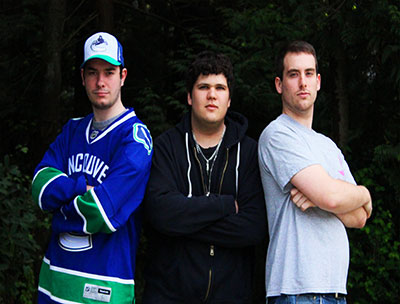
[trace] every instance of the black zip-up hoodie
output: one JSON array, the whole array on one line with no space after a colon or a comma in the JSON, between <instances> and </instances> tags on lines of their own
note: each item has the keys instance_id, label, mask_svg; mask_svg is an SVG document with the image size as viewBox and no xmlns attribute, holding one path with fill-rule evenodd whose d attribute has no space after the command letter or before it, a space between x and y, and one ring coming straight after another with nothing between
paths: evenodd
<instances>
[{"instance_id":1,"label":"black zip-up hoodie","mask_svg":"<svg viewBox=\"0 0 400 304\"><path fill-rule=\"evenodd\" d=\"M160 303L164 304L175 303L193 304L198 303L251 303L253 269L254 265L254 246L266 238L266 218L264 197L258 167L256 142L245 135L247 128L247 118L229 110L225 119L226 131L212 172L210 196L206 196L203 179L204 172L201 167L192 134L189 112L176 127L165 132L155 140L155 144L151 172L144 203L148 225L148 235L147 264L145 272L146 283L143 303L148 304ZM236 214L235 199L240 211Z\"/></svg>"}]
</instances>

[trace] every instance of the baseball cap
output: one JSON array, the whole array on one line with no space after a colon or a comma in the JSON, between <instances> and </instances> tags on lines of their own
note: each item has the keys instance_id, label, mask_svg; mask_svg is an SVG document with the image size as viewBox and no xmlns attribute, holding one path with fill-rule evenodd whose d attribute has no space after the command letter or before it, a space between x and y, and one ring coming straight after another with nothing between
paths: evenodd
<instances>
[{"instance_id":1,"label":"baseball cap","mask_svg":"<svg viewBox=\"0 0 400 304\"><path fill-rule=\"evenodd\" d=\"M106 61L113 65L120 66L124 67L124 62L123 55L122 46L116 38L112 35L108 33L104 32L98 32L87 39L84 46L84 60L81 65L81 69L85 64L90 59L98 58Z\"/></svg>"}]
</instances>

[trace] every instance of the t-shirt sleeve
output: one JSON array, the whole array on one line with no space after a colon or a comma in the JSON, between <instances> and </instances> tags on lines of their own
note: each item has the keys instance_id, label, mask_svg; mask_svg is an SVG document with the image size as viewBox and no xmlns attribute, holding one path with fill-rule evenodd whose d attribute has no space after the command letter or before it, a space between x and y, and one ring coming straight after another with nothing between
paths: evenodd
<instances>
[{"instance_id":1,"label":"t-shirt sleeve","mask_svg":"<svg viewBox=\"0 0 400 304\"><path fill-rule=\"evenodd\" d=\"M268 172L272 175L279 186L284 192L290 191L292 187L290 183L291 178L303 169L317 163L310 148L306 142L295 130L285 126L278 128L272 128L266 131L260 139L260 159Z\"/></svg>"}]
</instances>

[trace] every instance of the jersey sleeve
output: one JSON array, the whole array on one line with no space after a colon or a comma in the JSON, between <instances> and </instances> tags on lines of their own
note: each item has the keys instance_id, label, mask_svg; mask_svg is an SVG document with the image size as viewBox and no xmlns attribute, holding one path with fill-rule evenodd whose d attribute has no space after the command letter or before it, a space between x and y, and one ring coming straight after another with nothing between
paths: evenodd
<instances>
[{"instance_id":1,"label":"jersey sleeve","mask_svg":"<svg viewBox=\"0 0 400 304\"><path fill-rule=\"evenodd\" d=\"M99 233L110 233L114 232L124 225L132 214L142 202L150 171L152 152L152 146L150 132L147 134L146 146L136 139L123 143L114 155L110 165L110 170L102 183L89 190L85 194L77 196L67 204L63 206L54 216L53 221L53 230L59 232L73 232L90 234ZM144 132L148 132L147 128Z\"/></svg>"},{"instance_id":2,"label":"jersey sleeve","mask_svg":"<svg viewBox=\"0 0 400 304\"><path fill-rule=\"evenodd\" d=\"M67 137L69 132L70 122L64 126L63 130L46 152L42 160L35 169L34 176L32 183L32 197L42 210L49 211L53 211L57 210L63 205L73 199L73 198L86 192L86 183L83 175L74 178L68 177L65 171L65 167L66 154L65 147L68 147Z\"/></svg>"}]
</instances>

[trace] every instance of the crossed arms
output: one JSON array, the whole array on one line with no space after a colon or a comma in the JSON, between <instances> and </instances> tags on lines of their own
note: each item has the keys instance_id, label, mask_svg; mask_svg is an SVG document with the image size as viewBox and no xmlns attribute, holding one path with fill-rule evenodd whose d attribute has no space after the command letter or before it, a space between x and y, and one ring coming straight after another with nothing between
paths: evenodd
<instances>
[{"instance_id":1,"label":"crossed arms","mask_svg":"<svg viewBox=\"0 0 400 304\"><path fill-rule=\"evenodd\" d=\"M372 211L372 203L370 194L366 187L351 184L341 180L332 178L323 168L321 165L312 165L300 171L292 177L291 182L295 188L291 189L291 200L303 211L310 207L318 207L324 210L334 213L343 223L346 227L353 228L363 228L367 220L370 216Z\"/></svg>"},{"instance_id":2,"label":"crossed arms","mask_svg":"<svg viewBox=\"0 0 400 304\"><path fill-rule=\"evenodd\" d=\"M249 246L258 243L265 237L266 231L265 206L256 157L256 145L247 152L253 156L246 159L250 160L244 164L239 179L239 191L237 199L234 195L225 193L219 194L212 193L208 196L204 195L195 195L188 197L186 193L187 189L187 175L186 161L179 156L174 154L176 144L166 136L161 136L156 142L149 182L146 194L145 207L148 221L158 232L171 237L181 237L206 242L225 247L233 248ZM194 184L200 182L196 180Z\"/></svg>"}]
</instances>

